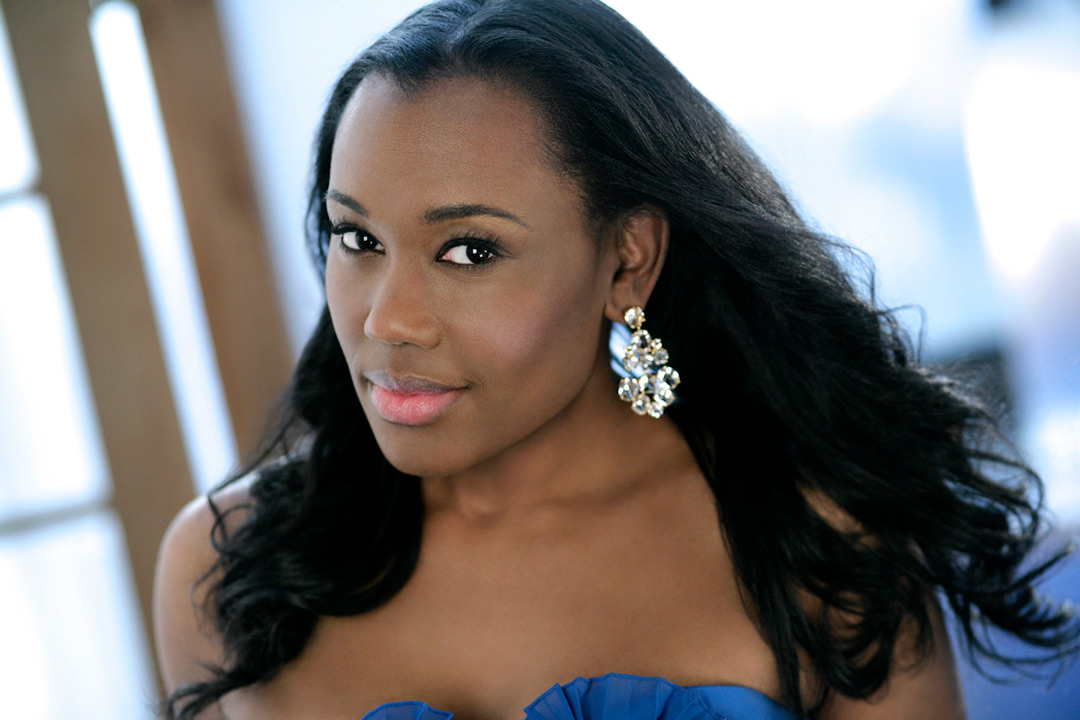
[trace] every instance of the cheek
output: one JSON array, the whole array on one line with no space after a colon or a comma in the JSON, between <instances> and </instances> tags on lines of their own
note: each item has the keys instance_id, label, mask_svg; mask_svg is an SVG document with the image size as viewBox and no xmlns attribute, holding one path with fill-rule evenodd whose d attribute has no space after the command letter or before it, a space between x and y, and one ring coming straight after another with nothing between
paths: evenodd
<instances>
[{"instance_id":1,"label":"cheek","mask_svg":"<svg viewBox=\"0 0 1080 720\"><path fill-rule=\"evenodd\" d=\"M602 323L602 306L593 283L587 278L561 278L559 282L547 285L543 291L517 293L498 305L501 309L488 315L483 331L470 345L481 352L473 356L490 370L483 379L489 389L498 390L507 404L531 403L545 406L558 401L562 394L557 390L564 386L567 392L575 392L584 382L592 368L597 351Z\"/></svg>"},{"instance_id":2,"label":"cheek","mask_svg":"<svg viewBox=\"0 0 1080 720\"><path fill-rule=\"evenodd\" d=\"M341 299L342 295L341 278L340 274L333 256L332 250L328 255L324 280L325 294L328 308L333 319L341 311Z\"/></svg>"},{"instance_id":3,"label":"cheek","mask_svg":"<svg viewBox=\"0 0 1080 720\"><path fill-rule=\"evenodd\" d=\"M348 322L357 311L355 283L349 283L349 274L336 258L336 254L332 249L328 256L324 280L325 294L328 308L338 337L343 341L342 331L347 329L352 324Z\"/></svg>"},{"instance_id":4,"label":"cheek","mask_svg":"<svg viewBox=\"0 0 1080 720\"><path fill-rule=\"evenodd\" d=\"M356 296L356 287L348 282L348 275L334 259L334 252L328 257L324 283L327 306L336 337L343 350L349 367L353 370L354 355L350 350L356 341L356 335L358 331L357 319L360 311Z\"/></svg>"},{"instance_id":5,"label":"cheek","mask_svg":"<svg viewBox=\"0 0 1080 720\"><path fill-rule=\"evenodd\" d=\"M551 342L552 331L558 329L557 319L547 312L548 308L520 303L509 312L500 313L491 323L488 344L491 357L497 361L496 368L512 368L529 364L542 356L545 346Z\"/></svg>"}]
</instances>

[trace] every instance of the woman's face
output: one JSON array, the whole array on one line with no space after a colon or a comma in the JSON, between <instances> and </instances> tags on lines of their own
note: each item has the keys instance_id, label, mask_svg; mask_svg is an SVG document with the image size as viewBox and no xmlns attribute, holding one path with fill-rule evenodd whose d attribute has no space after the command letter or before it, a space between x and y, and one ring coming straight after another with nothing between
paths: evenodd
<instances>
[{"instance_id":1,"label":"woman's face","mask_svg":"<svg viewBox=\"0 0 1080 720\"><path fill-rule=\"evenodd\" d=\"M513 91L473 79L449 79L408 95L393 82L377 75L363 80L344 112L334 143L326 205L333 232L327 260L326 293L334 328L344 352L361 405L386 458L402 472L428 477L447 476L491 459L564 416L569 405L590 401L586 388L605 383L615 392L607 361L604 309L619 261L614 248L593 238L576 185L551 167L545 156L543 123L527 101Z\"/></svg>"}]
</instances>

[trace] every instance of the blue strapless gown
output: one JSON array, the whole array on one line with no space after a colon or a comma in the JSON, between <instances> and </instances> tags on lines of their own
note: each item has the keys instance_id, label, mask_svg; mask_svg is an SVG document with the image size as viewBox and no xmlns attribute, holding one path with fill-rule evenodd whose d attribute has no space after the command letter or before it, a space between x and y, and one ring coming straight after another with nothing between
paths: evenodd
<instances>
[{"instance_id":1,"label":"blue strapless gown","mask_svg":"<svg viewBox=\"0 0 1080 720\"><path fill-rule=\"evenodd\" d=\"M680 686L663 679L613 673L595 678L579 678L566 685L555 685L524 709L526 720L799 720L795 714L759 692L745 687L730 685ZM435 709L420 701L405 701L381 705L366 715L362 720L450 720L452 713Z\"/></svg>"}]
</instances>

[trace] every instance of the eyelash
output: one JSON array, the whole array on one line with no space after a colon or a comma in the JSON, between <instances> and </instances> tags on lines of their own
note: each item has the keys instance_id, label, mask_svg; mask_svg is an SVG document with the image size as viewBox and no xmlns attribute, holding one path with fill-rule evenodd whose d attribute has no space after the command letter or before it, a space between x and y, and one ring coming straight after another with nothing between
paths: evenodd
<instances>
[{"instance_id":1,"label":"eyelash","mask_svg":"<svg viewBox=\"0 0 1080 720\"><path fill-rule=\"evenodd\" d=\"M465 264L446 261L450 265L467 269L474 270L487 267L503 256L499 243L496 237L473 231L469 231L454 238L443 245L438 254L439 259L452 249L459 246L470 246L482 248L489 253L489 257L486 261L479 263ZM344 242L343 235L350 233L356 233L359 238L368 238L377 243L381 244L373 235L362 228L351 224L334 225L330 230L331 238L335 238L340 248L348 254L360 254L373 251L369 249L356 249L348 247Z\"/></svg>"}]
</instances>

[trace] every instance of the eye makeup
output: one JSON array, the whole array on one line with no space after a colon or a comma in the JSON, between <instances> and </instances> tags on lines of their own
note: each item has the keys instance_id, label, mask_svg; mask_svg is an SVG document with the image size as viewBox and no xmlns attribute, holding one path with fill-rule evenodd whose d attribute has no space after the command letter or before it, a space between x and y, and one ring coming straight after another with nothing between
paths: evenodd
<instances>
[{"instance_id":1,"label":"eye makeup","mask_svg":"<svg viewBox=\"0 0 1080 720\"><path fill-rule=\"evenodd\" d=\"M457 234L443 245L436 255L436 262L472 269L487 267L506 255L496 236L483 232L473 230ZM358 255L370 252L382 252L381 243L376 237L354 223L339 223L332 226L330 230L331 239L336 241L340 248L348 254ZM464 248L464 252L454 253L457 248ZM447 259L453 253L456 257Z\"/></svg>"}]
</instances>

